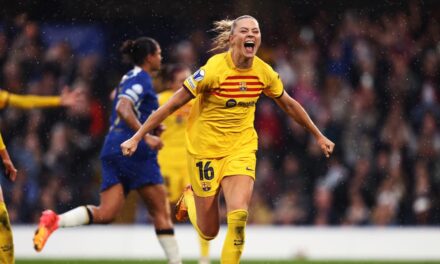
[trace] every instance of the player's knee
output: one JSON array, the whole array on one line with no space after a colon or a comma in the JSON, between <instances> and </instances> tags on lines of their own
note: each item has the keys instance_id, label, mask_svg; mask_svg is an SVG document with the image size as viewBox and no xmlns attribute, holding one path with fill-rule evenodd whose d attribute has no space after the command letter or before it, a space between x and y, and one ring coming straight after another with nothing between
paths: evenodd
<instances>
[{"instance_id":1,"label":"player's knee","mask_svg":"<svg viewBox=\"0 0 440 264\"><path fill-rule=\"evenodd\" d=\"M208 240L208 241L213 239L218 235L219 231L219 226L202 226L204 227L199 227L200 231L203 234L199 234L206 240Z\"/></svg>"},{"instance_id":2,"label":"player's knee","mask_svg":"<svg viewBox=\"0 0 440 264\"><path fill-rule=\"evenodd\" d=\"M98 224L109 224L113 222L115 218L115 217L103 215L99 216L95 218L95 223Z\"/></svg>"},{"instance_id":3,"label":"player's knee","mask_svg":"<svg viewBox=\"0 0 440 264\"><path fill-rule=\"evenodd\" d=\"M100 207L98 207L97 210L94 211L94 221L95 223L104 224L109 224L115 220L116 216L116 212Z\"/></svg>"}]
</instances>

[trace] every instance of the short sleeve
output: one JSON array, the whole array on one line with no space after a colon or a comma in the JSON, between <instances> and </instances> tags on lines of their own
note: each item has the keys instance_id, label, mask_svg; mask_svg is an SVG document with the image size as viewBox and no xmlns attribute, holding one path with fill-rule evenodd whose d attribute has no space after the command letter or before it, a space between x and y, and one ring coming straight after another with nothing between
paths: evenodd
<instances>
[{"instance_id":1,"label":"short sleeve","mask_svg":"<svg viewBox=\"0 0 440 264\"><path fill-rule=\"evenodd\" d=\"M143 83L143 84L138 80L132 80L134 81L124 83L120 92L118 96L118 98L122 98L120 97L126 98L133 102L135 104L139 103L139 102L144 96L148 88L148 83Z\"/></svg>"},{"instance_id":2,"label":"short sleeve","mask_svg":"<svg viewBox=\"0 0 440 264\"><path fill-rule=\"evenodd\" d=\"M207 85L206 74L206 66L204 66L195 72L184 81L183 86L196 98L197 94L202 93Z\"/></svg>"},{"instance_id":3,"label":"short sleeve","mask_svg":"<svg viewBox=\"0 0 440 264\"><path fill-rule=\"evenodd\" d=\"M282 96L284 92L284 90L282 82L278 73L276 72L271 68L269 68L269 82L267 87L263 91L266 96L273 98L278 98Z\"/></svg>"}]
</instances>

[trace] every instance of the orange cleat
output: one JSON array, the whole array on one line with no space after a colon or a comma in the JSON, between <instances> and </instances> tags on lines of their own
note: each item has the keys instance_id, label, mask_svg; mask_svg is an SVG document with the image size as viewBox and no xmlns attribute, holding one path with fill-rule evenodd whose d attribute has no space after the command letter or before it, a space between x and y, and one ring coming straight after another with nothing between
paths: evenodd
<instances>
[{"instance_id":1,"label":"orange cleat","mask_svg":"<svg viewBox=\"0 0 440 264\"><path fill-rule=\"evenodd\" d=\"M188 195L193 195L193 191L192 190L191 185L188 185L184 190L181 196L177 202L176 205L175 209L176 215L175 213L176 220L180 222L184 222L188 221L189 217L188 214L188 208L186 204L185 203L185 196Z\"/></svg>"},{"instance_id":2,"label":"orange cleat","mask_svg":"<svg viewBox=\"0 0 440 264\"><path fill-rule=\"evenodd\" d=\"M41 251L45 245L49 237L58 227L59 216L54 212L51 210L47 210L42 213L42 215L40 218L39 226L35 232L34 239L33 237L34 248L37 252Z\"/></svg>"}]
</instances>

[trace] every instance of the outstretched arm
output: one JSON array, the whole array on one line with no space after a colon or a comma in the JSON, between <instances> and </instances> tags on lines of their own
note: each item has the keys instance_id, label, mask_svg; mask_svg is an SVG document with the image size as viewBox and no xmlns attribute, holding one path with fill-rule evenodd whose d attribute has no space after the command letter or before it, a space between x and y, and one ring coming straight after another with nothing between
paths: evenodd
<instances>
[{"instance_id":1,"label":"outstretched arm","mask_svg":"<svg viewBox=\"0 0 440 264\"><path fill-rule=\"evenodd\" d=\"M323 135L310 118L306 111L304 109L297 101L291 98L285 91L282 96L279 98L274 99L277 104L291 117L298 123L312 133L324 154L328 158L333 151L335 144Z\"/></svg>"},{"instance_id":2,"label":"outstretched arm","mask_svg":"<svg viewBox=\"0 0 440 264\"><path fill-rule=\"evenodd\" d=\"M182 87L171 97L169 101L162 106L156 111L152 114L148 118L131 138L121 144L121 147L123 155L132 155L136 150L138 144L141 139L150 131L155 128L165 119L171 114L182 106L189 102L193 97L191 93Z\"/></svg>"},{"instance_id":3,"label":"outstretched arm","mask_svg":"<svg viewBox=\"0 0 440 264\"><path fill-rule=\"evenodd\" d=\"M26 109L38 108L49 107L56 107L61 105L61 98L58 96L48 96L28 95L10 94L9 99L8 106L17 108Z\"/></svg>"},{"instance_id":4,"label":"outstretched arm","mask_svg":"<svg viewBox=\"0 0 440 264\"><path fill-rule=\"evenodd\" d=\"M76 103L79 98L81 92L78 90L74 90L70 91L66 86L63 90L60 96L49 96L29 95L9 94L8 102L7 102L9 106L19 108L25 109L40 108L50 107L67 106L72 106Z\"/></svg>"}]
</instances>

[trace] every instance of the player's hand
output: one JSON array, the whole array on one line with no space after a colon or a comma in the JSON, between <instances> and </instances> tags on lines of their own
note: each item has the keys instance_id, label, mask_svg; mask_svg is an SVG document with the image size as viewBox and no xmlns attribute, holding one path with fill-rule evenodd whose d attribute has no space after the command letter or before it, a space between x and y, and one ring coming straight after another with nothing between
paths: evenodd
<instances>
[{"instance_id":1,"label":"player's hand","mask_svg":"<svg viewBox=\"0 0 440 264\"><path fill-rule=\"evenodd\" d=\"M144 138L145 141L151 149L155 150L159 150L163 147L163 143L161 139L157 136L151 135L150 134L146 134Z\"/></svg>"},{"instance_id":2,"label":"player's hand","mask_svg":"<svg viewBox=\"0 0 440 264\"><path fill-rule=\"evenodd\" d=\"M159 125L156 129L155 128L153 134L156 136L160 137L162 133L166 130L166 126L163 123L159 124Z\"/></svg>"},{"instance_id":3,"label":"player's hand","mask_svg":"<svg viewBox=\"0 0 440 264\"><path fill-rule=\"evenodd\" d=\"M125 156L129 156L133 155L136 150L138 145L138 141L133 138L131 138L125 141L120 145L122 152L123 155Z\"/></svg>"},{"instance_id":4,"label":"player's hand","mask_svg":"<svg viewBox=\"0 0 440 264\"><path fill-rule=\"evenodd\" d=\"M81 99L82 91L79 89L70 90L68 86L65 86L62 91L60 96L61 98L61 105L66 107L70 107L73 106Z\"/></svg>"},{"instance_id":5,"label":"player's hand","mask_svg":"<svg viewBox=\"0 0 440 264\"><path fill-rule=\"evenodd\" d=\"M317 142L325 156L328 158L329 158L333 151L335 144L330 140L326 137L322 135L317 139Z\"/></svg>"},{"instance_id":6,"label":"player's hand","mask_svg":"<svg viewBox=\"0 0 440 264\"><path fill-rule=\"evenodd\" d=\"M17 174L17 170L10 159L5 159L7 160L3 160L3 162L5 169L5 173L8 178L12 181L15 181Z\"/></svg>"}]
</instances>

